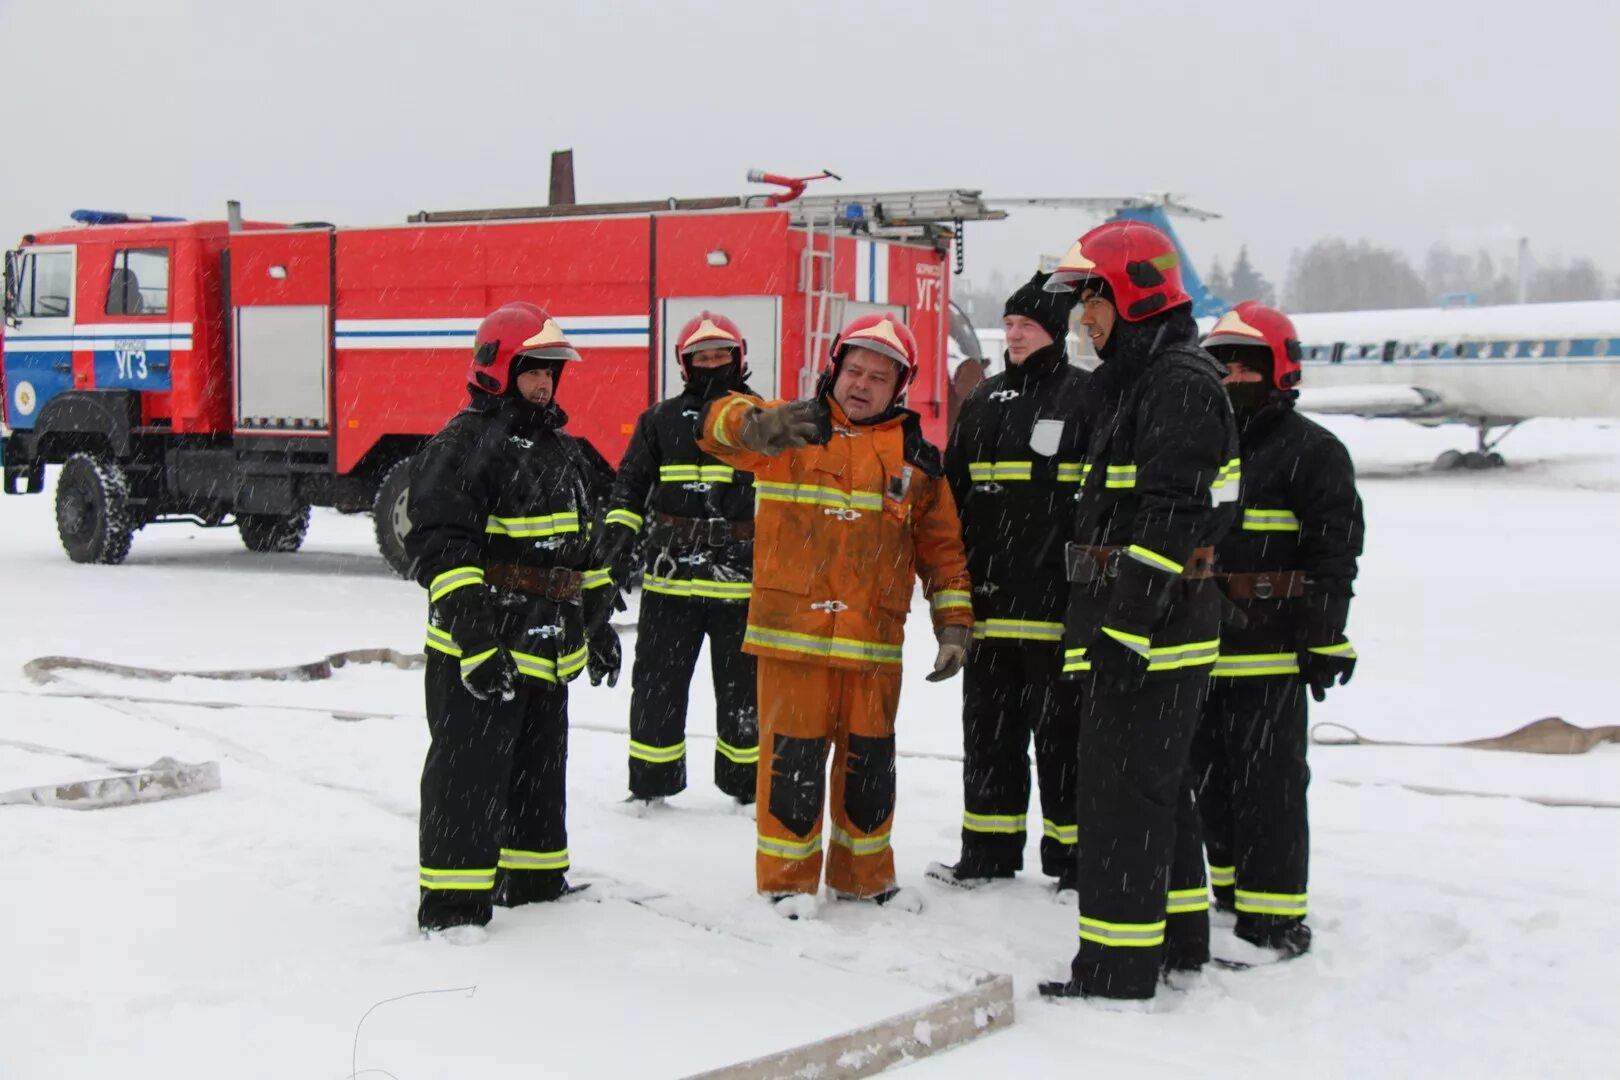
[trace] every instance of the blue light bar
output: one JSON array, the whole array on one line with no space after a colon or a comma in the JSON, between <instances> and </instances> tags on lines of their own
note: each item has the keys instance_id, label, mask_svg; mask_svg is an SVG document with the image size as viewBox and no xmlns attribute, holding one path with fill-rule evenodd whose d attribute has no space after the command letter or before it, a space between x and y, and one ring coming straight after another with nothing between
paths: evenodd
<instances>
[{"instance_id":1,"label":"blue light bar","mask_svg":"<svg viewBox=\"0 0 1620 1080\"><path fill-rule=\"evenodd\" d=\"M104 225L136 223L181 222L187 220L179 217L132 213L80 209L72 212L71 217L74 221L87 225Z\"/></svg>"}]
</instances>

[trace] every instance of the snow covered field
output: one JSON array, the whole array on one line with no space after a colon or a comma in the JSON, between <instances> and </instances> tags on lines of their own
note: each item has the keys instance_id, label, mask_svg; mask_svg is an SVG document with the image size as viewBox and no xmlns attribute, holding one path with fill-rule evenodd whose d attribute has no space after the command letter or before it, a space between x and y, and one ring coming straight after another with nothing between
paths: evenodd
<instances>
[{"instance_id":1,"label":"snow covered field","mask_svg":"<svg viewBox=\"0 0 1620 1080\"><path fill-rule=\"evenodd\" d=\"M910 1067L920 1078L1033 1075L1314 1077L1598 1075L1614 1071L1620 810L1546 807L1504 795L1620 801L1620 746L1573 758L1452 750L1318 747L1314 752L1313 954L1290 965L1244 973L1210 972L1189 992L1164 992L1150 1015L1039 1001L1035 981L1063 975L1074 946L1074 910L1054 902L1037 876L972 896L929 889L922 915L830 907L817 922L785 924L752 895L752 823L710 788L707 740L693 738L692 789L646 819L622 813L626 720L630 660L617 690L574 684L569 816L575 875L608 899L499 912L483 949L424 944L414 936L416 782L426 739L418 672L352 667L317 683L136 682L86 674L44 689L21 677L26 660L55 653L168 669L289 665L357 646L419 651L425 604L420 589L390 577L372 547L370 519L318 513L304 552L289 557L248 554L233 533L164 525L140 533L124 567L74 566L58 548L49 497L0 499L0 790L107 774L102 767L18 744L141 764L162 756L222 762L223 789L197 798L93 813L0 806L0 1077L238 1077L451 1076L676 1077L812 1040L944 997L990 971L1016 976L1018 1019L1011 1030ZM1620 521L1620 424L1533 422L1503 445L1512 467L1496 473L1427 474L1425 464L1466 432L1336 420L1364 475L1369 547L1350 629L1362 658L1355 680L1312 714L1381 739L1436 741L1496 735L1548 714L1585 726L1617 722L1620 578L1612 568ZM960 807L959 686L920 680L933 648L920 612L911 627L895 842L902 881L918 884L927 861L955 857ZM248 702L239 708L100 702L59 696L74 687L173 699ZM699 672L692 731L713 733L706 677ZM1470 790L1488 797L1433 797L1401 784ZM399 715L348 722L330 714L348 709Z\"/></svg>"}]
</instances>

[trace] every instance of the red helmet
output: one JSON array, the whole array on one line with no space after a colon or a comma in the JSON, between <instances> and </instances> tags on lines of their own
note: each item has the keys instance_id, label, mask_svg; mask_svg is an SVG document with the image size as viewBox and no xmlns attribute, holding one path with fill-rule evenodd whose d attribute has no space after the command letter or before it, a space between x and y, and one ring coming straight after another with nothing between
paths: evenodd
<instances>
[{"instance_id":1,"label":"red helmet","mask_svg":"<svg viewBox=\"0 0 1620 1080\"><path fill-rule=\"evenodd\" d=\"M1289 390L1298 386L1302 377L1300 344L1294 326L1286 314L1250 299L1239 303L1219 319L1202 343L1206 349L1218 346L1258 346L1270 348L1272 356L1272 381L1277 390Z\"/></svg>"},{"instance_id":2,"label":"red helmet","mask_svg":"<svg viewBox=\"0 0 1620 1080\"><path fill-rule=\"evenodd\" d=\"M559 324L543 308L525 301L512 301L497 309L484 319L477 330L473 357L469 369L468 384L496 396L504 394L510 385L514 362L519 356L545 360L577 361L582 358L567 340Z\"/></svg>"},{"instance_id":3,"label":"red helmet","mask_svg":"<svg viewBox=\"0 0 1620 1080\"><path fill-rule=\"evenodd\" d=\"M901 365L902 372L896 394L897 402L916 374L918 347L912 332L896 316L886 313L873 313L856 318L846 325L835 340L831 348L831 358L836 369L850 348L864 348L884 356Z\"/></svg>"},{"instance_id":4,"label":"red helmet","mask_svg":"<svg viewBox=\"0 0 1620 1080\"><path fill-rule=\"evenodd\" d=\"M729 348L742 376L748 375L746 356L747 344L738 326L730 319L717 313L703 311L683 325L676 338L677 354L684 377L690 377L689 358L692 353L706 349Z\"/></svg>"},{"instance_id":5,"label":"red helmet","mask_svg":"<svg viewBox=\"0 0 1620 1080\"><path fill-rule=\"evenodd\" d=\"M1192 300L1182 285L1179 254L1171 238L1150 224L1132 220L1110 220L1082 235L1064 256L1044 287L1049 292L1070 292L1090 278L1102 278L1110 288L1114 305L1122 318L1134 323Z\"/></svg>"}]
</instances>

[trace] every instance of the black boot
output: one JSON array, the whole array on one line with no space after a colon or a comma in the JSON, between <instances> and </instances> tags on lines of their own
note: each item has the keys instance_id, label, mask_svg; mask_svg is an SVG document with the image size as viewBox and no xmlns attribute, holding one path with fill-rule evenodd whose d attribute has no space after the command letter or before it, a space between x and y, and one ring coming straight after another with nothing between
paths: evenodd
<instances>
[{"instance_id":1,"label":"black boot","mask_svg":"<svg viewBox=\"0 0 1620 1080\"><path fill-rule=\"evenodd\" d=\"M931 863L925 872L925 876L934 881L953 887L966 890L979 889L994 880L1007 880L1015 877L1015 871L992 868L964 857L954 864Z\"/></svg>"},{"instance_id":2,"label":"black boot","mask_svg":"<svg viewBox=\"0 0 1620 1080\"><path fill-rule=\"evenodd\" d=\"M1276 950L1281 960L1293 959L1309 951L1312 940L1312 929L1304 922L1302 917L1240 914L1233 932L1239 938L1258 947Z\"/></svg>"},{"instance_id":3,"label":"black boot","mask_svg":"<svg viewBox=\"0 0 1620 1080\"><path fill-rule=\"evenodd\" d=\"M494 905L510 908L532 903L552 902L586 887L575 888L570 886L563 871L553 870L526 870L515 874L503 872L498 875L493 898Z\"/></svg>"}]
</instances>

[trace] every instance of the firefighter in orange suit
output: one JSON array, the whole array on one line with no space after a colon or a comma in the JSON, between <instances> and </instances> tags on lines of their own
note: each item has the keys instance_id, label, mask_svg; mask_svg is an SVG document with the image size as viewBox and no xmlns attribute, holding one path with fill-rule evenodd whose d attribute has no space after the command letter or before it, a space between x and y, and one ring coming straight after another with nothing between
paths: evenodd
<instances>
[{"instance_id":1,"label":"firefighter in orange suit","mask_svg":"<svg viewBox=\"0 0 1620 1080\"><path fill-rule=\"evenodd\" d=\"M921 907L918 891L897 886L890 842L895 796L895 721L899 698L904 623L919 575L931 607L939 651L929 681L945 680L960 671L973 623L970 589L956 508L936 448L923 439L918 416L900 404L917 367L917 343L905 325L886 314L856 318L840 332L814 399L787 403L731 393L708 406L699 447L735 468L754 473L757 499L754 578L743 648L758 658L760 757L757 778L757 887L787 918L812 917L826 848L827 882L834 899L859 900L911 910ZM828 748L833 750L830 834L822 836Z\"/></svg>"}]
</instances>

